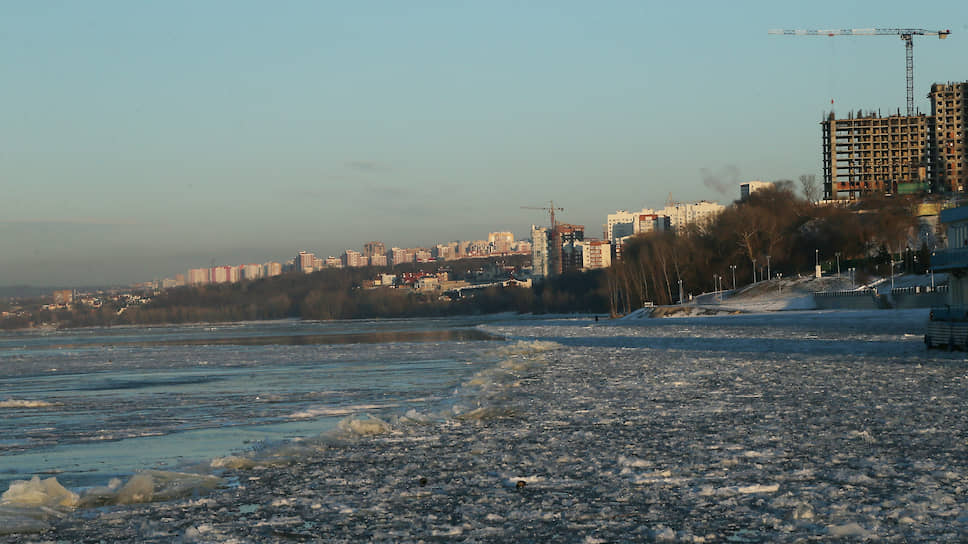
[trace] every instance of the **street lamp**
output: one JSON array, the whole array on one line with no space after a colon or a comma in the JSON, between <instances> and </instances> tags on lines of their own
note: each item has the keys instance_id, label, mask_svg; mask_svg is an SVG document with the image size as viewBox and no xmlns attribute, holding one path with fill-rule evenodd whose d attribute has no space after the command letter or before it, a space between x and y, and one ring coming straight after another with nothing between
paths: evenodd
<instances>
[{"instance_id":1,"label":"street lamp","mask_svg":"<svg viewBox=\"0 0 968 544\"><path fill-rule=\"evenodd\" d=\"M839 258L841 254L841 252L837 252L835 253L837 260L837 274L838 280L840 277L840 267Z\"/></svg>"},{"instance_id":2,"label":"street lamp","mask_svg":"<svg viewBox=\"0 0 968 544\"><path fill-rule=\"evenodd\" d=\"M736 278L735 273L736 269L736 265L730 265L730 268L732 272L733 285L733 289L735 292L736 288Z\"/></svg>"},{"instance_id":3,"label":"street lamp","mask_svg":"<svg viewBox=\"0 0 968 544\"><path fill-rule=\"evenodd\" d=\"M819 260L819 249L815 249L815 276L818 277L820 276L818 274L820 269Z\"/></svg>"},{"instance_id":4,"label":"street lamp","mask_svg":"<svg viewBox=\"0 0 968 544\"><path fill-rule=\"evenodd\" d=\"M891 279L891 288L893 291L894 287L894 268L895 260L894 262L893 257L892 255L890 262L891 271L890 269Z\"/></svg>"},{"instance_id":5,"label":"street lamp","mask_svg":"<svg viewBox=\"0 0 968 544\"><path fill-rule=\"evenodd\" d=\"M756 261L757 260L753 259L752 260L753 284L754 283L755 285L756 281Z\"/></svg>"},{"instance_id":6,"label":"street lamp","mask_svg":"<svg viewBox=\"0 0 968 544\"><path fill-rule=\"evenodd\" d=\"M766 276L768 280L772 278L770 270L770 261L771 257L770 255L766 255L767 263L767 274Z\"/></svg>"}]
</instances>

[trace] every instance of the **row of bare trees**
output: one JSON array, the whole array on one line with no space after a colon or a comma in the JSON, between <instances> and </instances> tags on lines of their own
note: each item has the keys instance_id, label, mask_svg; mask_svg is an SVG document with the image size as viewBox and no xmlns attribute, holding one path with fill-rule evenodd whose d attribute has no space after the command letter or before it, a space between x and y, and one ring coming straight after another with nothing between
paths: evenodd
<instances>
[{"instance_id":1,"label":"row of bare trees","mask_svg":"<svg viewBox=\"0 0 968 544\"><path fill-rule=\"evenodd\" d=\"M816 258L829 263L837 254L843 263L851 262L860 268L870 265L877 254L885 252L899 253L904 250L917 226L915 201L903 198L871 198L848 206L820 206L795 194L793 181L779 181L774 187L757 191L747 201L730 205L710 223L701 228L693 226L681 233L657 232L639 236L625 244L621 257L609 270L606 277L610 310L614 314L626 313L647 303L672 304L694 293L708 292L718 288L731 288L734 281L739 286L770 276L812 273ZM801 180L804 192L808 192L808 180Z\"/></svg>"}]
</instances>

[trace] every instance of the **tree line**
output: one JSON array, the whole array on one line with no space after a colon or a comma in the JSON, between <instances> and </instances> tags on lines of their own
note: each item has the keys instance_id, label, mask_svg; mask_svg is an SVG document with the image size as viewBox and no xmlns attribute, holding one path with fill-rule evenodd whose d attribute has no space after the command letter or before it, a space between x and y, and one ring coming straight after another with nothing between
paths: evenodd
<instances>
[{"instance_id":1,"label":"tree line","mask_svg":"<svg viewBox=\"0 0 968 544\"><path fill-rule=\"evenodd\" d=\"M869 274L887 274L892 255L904 255L906 271L922 273L929 266L930 250L922 240L917 249L909 247L917 232L916 199L906 197L871 197L843 206L822 206L795 194L792 181L781 182L754 192L747 201L733 203L706 225L689 225L683 233L655 232L633 238L623 247L621 257L608 271L609 310L613 314L626 313L647 303L671 304L688 295L732 287L734 276L737 287L763 278L768 271L771 277L812 273L818 260L828 268L838 258L842 268L855 267L861 278ZM804 183L804 193L811 189Z\"/></svg>"},{"instance_id":2,"label":"tree line","mask_svg":"<svg viewBox=\"0 0 968 544\"><path fill-rule=\"evenodd\" d=\"M366 282L385 270L374 268L327 269L310 274L295 273L232 284L217 284L169 289L158 294L146 305L122 307L109 305L99 308L76 305L70 310L37 310L27 317L21 316L0 321L0 328L19 328L45 322L63 326L94 326L258 320L294 318L319 320L365 318L422 317L503 312L534 313L627 313L648 303L671 304L687 295L732 287L734 274L737 287L779 272L785 277L812 272L816 259L831 268L837 254L843 270L856 267L858 280L869 274L887 275L889 263L897 254L905 272L922 272L929 266L930 250L923 244L917 248L908 247L919 223L915 213L917 200L905 197L872 197L843 206L820 206L796 195L789 181L753 193L747 201L733 203L706 225L691 225L679 233L655 232L634 237L623 246L621 255L609 269L567 274L536 283L532 288L496 287L465 292L465 296L451 300L436 293L424 293L406 289L365 289ZM495 259L412 264L395 267L394 273L447 270L453 279L471 278L482 265L523 267L528 258L515 256ZM801 179L804 195L816 190Z\"/></svg>"}]
</instances>

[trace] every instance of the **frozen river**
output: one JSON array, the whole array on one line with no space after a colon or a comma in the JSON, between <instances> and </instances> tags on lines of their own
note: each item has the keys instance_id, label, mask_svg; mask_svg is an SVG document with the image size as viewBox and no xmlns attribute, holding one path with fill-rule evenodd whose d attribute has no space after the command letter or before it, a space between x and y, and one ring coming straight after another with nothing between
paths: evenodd
<instances>
[{"instance_id":1,"label":"frozen river","mask_svg":"<svg viewBox=\"0 0 968 544\"><path fill-rule=\"evenodd\" d=\"M358 409L321 437L213 460L195 485L172 485L168 472L143 475L137 483L101 490L101 502L57 494L74 507L56 507L41 520L50 527L35 537L67 540L218 541L562 541L786 542L851 538L890 541L963 541L968 535L968 399L968 365L963 354L925 351L921 338L925 311L805 312L601 323L590 320L513 320L482 325L480 331L508 338L507 342L449 342L450 360L481 361L441 398L365 415ZM121 493L138 485L143 494Z\"/></svg>"}]
</instances>

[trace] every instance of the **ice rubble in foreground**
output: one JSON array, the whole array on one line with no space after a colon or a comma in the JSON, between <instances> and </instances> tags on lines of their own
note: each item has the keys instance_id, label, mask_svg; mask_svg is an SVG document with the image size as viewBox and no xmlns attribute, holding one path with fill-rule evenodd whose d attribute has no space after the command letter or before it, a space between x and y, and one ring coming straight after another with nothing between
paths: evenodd
<instances>
[{"instance_id":1,"label":"ice rubble in foreground","mask_svg":"<svg viewBox=\"0 0 968 544\"><path fill-rule=\"evenodd\" d=\"M410 413L388 422L363 416L346 420L338 437L220 461L222 477L239 483L198 498L110 508L91 516L51 517L52 528L36 536L68 540L106 540L236 542L319 539L345 541L551 541L788 542L807 540L957 541L968 535L968 425L965 389L968 373L963 356L925 352L917 335L904 335L921 314L896 314L827 327L818 319L799 326L791 316L769 329L762 320L691 319L660 327L594 326L588 323L493 326L494 332L549 341L541 352L509 349L505 361L464 384L449 414Z\"/></svg>"}]
</instances>

